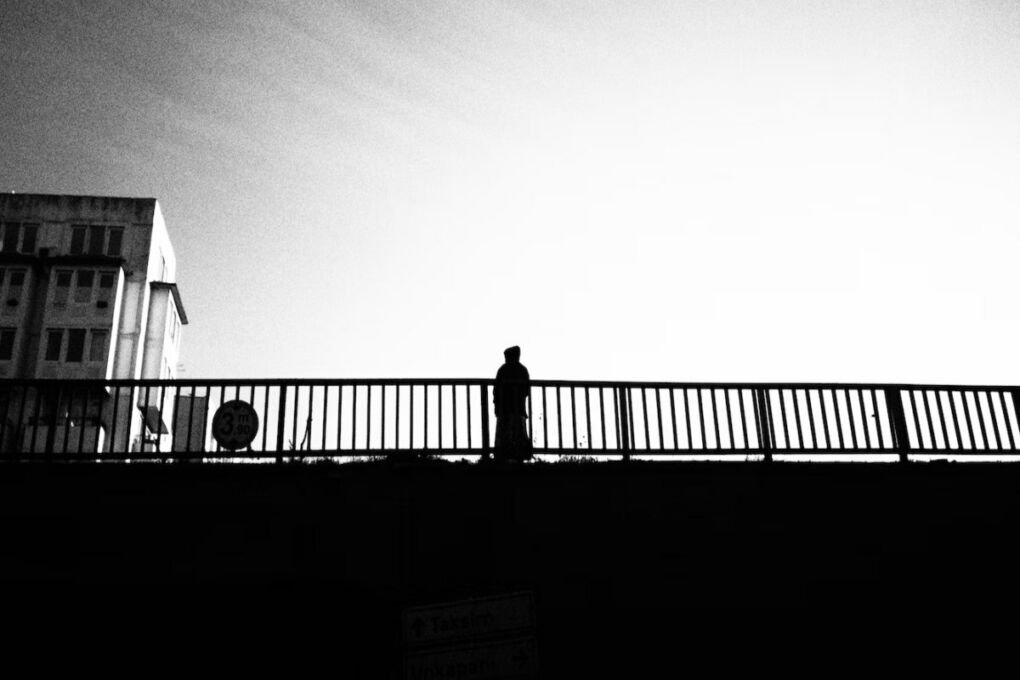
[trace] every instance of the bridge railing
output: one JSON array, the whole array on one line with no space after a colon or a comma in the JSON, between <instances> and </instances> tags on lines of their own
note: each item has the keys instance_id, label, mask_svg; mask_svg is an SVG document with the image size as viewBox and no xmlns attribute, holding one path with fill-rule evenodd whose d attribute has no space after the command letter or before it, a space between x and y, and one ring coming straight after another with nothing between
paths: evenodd
<instances>
[{"instance_id":1,"label":"bridge railing","mask_svg":"<svg viewBox=\"0 0 1020 680\"><path fill-rule=\"evenodd\" d=\"M21 460L159 460L340 458L400 455L479 456L492 451L496 428L492 379L310 379L306 380L112 380L108 381L0 380L0 457ZM1017 454L1020 391L1017 387L926 385L593 382L537 380L530 382L527 427L536 454L632 456L725 456L766 458L790 455L857 454L905 459L916 454ZM212 417L224 403L239 400L249 404L259 420L252 441L239 451L219 446Z\"/></svg>"}]
</instances>

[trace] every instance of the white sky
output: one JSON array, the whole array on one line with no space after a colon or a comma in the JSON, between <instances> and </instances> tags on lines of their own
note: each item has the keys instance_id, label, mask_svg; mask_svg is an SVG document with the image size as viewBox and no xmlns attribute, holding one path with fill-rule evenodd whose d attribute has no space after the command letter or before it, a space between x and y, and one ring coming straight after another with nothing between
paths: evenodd
<instances>
[{"instance_id":1,"label":"white sky","mask_svg":"<svg viewBox=\"0 0 1020 680\"><path fill-rule=\"evenodd\" d=\"M559 2L291 2L287 3L5 2L0 12L0 190L159 197L179 259L179 281L191 324L185 329L183 377L470 377L494 375L506 346L518 343L534 378L669 380L892 381L1020 384L1015 264L1020 254L1020 4L1013 2Z\"/></svg>"}]
</instances>

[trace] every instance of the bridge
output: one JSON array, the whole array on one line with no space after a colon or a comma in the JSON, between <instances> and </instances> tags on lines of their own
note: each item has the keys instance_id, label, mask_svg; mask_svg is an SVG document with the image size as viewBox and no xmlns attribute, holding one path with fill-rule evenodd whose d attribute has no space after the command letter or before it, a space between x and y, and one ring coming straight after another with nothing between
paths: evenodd
<instances>
[{"instance_id":1,"label":"bridge","mask_svg":"<svg viewBox=\"0 0 1020 680\"><path fill-rule=\"evenodd\" d=\"M0 380L0 442L3 459L30 461L120 460L243 461L332 458L341 462L386 457L476 458L490 454L495 429L492 379L266 379L260 380ZM949 456L965 461L1017 455L1020 388L1013 386L866 384L614 382L534 380L529 383L528 430L537 456L677 459L706 457L737 460L832 459L848 456L866 460L906 461ZM236 423L229 417L213 422L222 405L239 401L256 422ZM244 447L232 451L217 443L238 428L248 429Z\"/></svg>"}]
</instances>

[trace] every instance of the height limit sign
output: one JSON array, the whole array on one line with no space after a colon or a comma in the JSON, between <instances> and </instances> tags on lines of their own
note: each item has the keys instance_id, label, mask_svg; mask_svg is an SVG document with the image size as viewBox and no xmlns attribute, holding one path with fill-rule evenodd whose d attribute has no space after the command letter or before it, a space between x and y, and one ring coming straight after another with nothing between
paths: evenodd
<instances>
[{"instance_id":1,"label":"height limit sign","mask_svg":"<svg viewBox=\"0 0 1020 680\"><path fill-rule=\"evenodd\" d=\"M212 424L213 435L217 443L225 449L232 451L248 447L254 439L258 430L259 422L257 414L252 406L246 402L239 400L233 400L222 404L215 413Z\"/></svg>"}]
</instances>

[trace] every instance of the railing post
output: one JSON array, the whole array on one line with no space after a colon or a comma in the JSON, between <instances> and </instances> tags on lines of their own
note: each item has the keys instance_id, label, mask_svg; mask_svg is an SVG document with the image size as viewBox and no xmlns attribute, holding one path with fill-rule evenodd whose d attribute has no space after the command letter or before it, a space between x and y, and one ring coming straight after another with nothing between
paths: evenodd
<instances>
[{"instance_id":1,"label":"railing post","mask_svg":"<svg viewBox=\"0 0 1020 680\"><path fill-rule=\"evenodd\" d=\"M618 390L618 399L620 414L621 443L622 461L630 461L631 435L629 425L629 404L627 388L621 386Z\"/></svg>"},{"instance_id":2,"label":"railing post","mask_svg":"<svg viewBox=\"0 0 1020 680\"><path fill-rule=\"evenodd\" d=\"M755 399L758 407L758 422L757 422L759 442L764 455L764 462L772 462L773 457L772 451L774 447L771 436L771 413L769 406L766 390L758 388L754 390Z\"/></svg>"},{"instance_id":3,"label":"railing post","mask_svg":"<svg viewBox=\"0 0 1020 680\"><path fill-rule=\"evenodd\" d=\"M56 391L56 396L54 399L53 391L48 391L45 403L51 408L49 420L47 427L48 429L45 444L45 455L47 460L51 460L54 453L56 423L59 404L62 393L62 387L58 387Z\"/></svg>"},{"instance_id":4,"label":"railing post","mask_svg":"<svg viewBox=\"0 0 1020 680\"><path fill-rule=\"evenodd\" d=\"M286 423L285 420L286 400L287 384L280 385L279 409L278 411L277 450L277 454L276 463L283 463L282 453L284 445L284 432Z\"/></svg>"},{"instance_id":5,"label":"railing post","mask_svg":"<svg viewBox=\"0 0 1020 680\"><path fill-rule=\"evenodd\" d=\"M899 453L900 462L908 462L908 453L910 449L910 445L908 429L900 392L899 388L888 388L884 390L889 420L894 440L894 447Z\"/></svg>"},{"instance_id":6,"label":"railing post","mask_svg":"<svg viewBox=\"0 0 1020 680\"><path fill-rule=\"evenodd\" d=\"M491 456L490 425L489 424L489 407L488 386L485 382L480 385L481 400L482 454L482 460L489 460Z\"/></svg>"}]
</instances>

